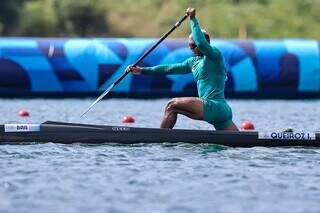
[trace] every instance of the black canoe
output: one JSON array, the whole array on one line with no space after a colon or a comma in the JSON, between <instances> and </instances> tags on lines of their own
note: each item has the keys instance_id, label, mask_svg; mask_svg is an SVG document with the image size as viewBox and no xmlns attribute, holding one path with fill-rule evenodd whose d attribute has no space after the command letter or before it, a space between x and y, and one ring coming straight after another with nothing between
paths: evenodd
<instances>
[{"instance_id":1,"label":"black canoe","mask_svg":"<svg viewBox=\"0 0 320 213\"><path fill-rule=\"evenodd\" d=\"M109 143L131 144L136 143L175 143L179 142L192 143L196 144L201 143L215 144L233 147L251 147L258 146L271 147L294 146L320 146L320 133L302 132L304 131L294 132L273 131L267 132L245 131L233 132L206 130L172 129L146 128L123 126L92 125L88 124L78 124L48 121L41 124L8 124L0 125L1 130L0 137L0 142L4 144L31 142L44 143L48 142L69 144L70 143L86 143L90 144Z\"/></svg>"}]
</instances>

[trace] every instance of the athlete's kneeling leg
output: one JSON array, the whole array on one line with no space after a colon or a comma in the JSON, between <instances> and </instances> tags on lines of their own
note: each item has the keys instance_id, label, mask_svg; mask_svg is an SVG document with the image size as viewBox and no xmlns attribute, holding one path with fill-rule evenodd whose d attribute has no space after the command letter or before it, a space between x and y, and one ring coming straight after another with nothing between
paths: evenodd
<instances>
[{"instance_id":1,"label":"athlete's kneeling leg","mask_svg":"<svg viewBox=\"0 0 320 213\"><path fill-rule=\"evenodd\" d=\"M203 120L203 103L201 99L194 97L183 97L181 98L174 98L169 101L166 106L164 116L161 124L161 128L173 128L176 122L178 114L182 114L190 118L198 120Z\"/></svg>"},{"instance_id":2,"label":"athlete's kneeling leg","mask_svg":"<svg viewBox=\"0 0 320 213\"><path fill-rule=\"evenodd\" d=\"M238 127L232 122L234 121L231 121L231 124L222 130L229 131L239 131Z\"/></svg>"},{"instance_id":3,"label":"athlete's kneeling leg","mask_svg":"<svg viewBox=\"0 0 320 213\"><path fill-rule=\"evenodd\" d=\"M216 130L234 131L238 131L238 130L237 126L233 123L232 118L232 111L230 107L225 100L204 100L204 120L213 125L214 126Z\"/></svg>"}]
</instances>

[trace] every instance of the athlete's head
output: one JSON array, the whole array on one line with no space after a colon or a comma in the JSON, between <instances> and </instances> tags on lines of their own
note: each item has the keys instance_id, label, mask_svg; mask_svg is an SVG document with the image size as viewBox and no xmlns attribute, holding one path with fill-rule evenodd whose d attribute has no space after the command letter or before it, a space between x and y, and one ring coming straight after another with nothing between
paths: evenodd
<instances>
[{"instance_id":1,"label":"athlete's head","mask_svg":"<svg viewBox=\"0 0 320 213\"><path fill-rule=\"evenodd\" d=\"M202 56L203 55L197 47L193 39L192 34L190 34L189 37L189 42L188 40L189 47L195 55L200 56ZM201 30L205 37L208 43L210 43L210 37L208 33L203 29L201 29Z\"/></svg>"}]
</instances>

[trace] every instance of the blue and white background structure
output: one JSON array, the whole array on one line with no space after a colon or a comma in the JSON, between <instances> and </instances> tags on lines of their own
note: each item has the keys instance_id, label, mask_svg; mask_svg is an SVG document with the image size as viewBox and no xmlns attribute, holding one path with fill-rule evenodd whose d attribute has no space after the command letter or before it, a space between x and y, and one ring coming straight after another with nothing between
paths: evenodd
<instances>
[{"instance_id":1,"label":"blue and white background structure","mask_svg":"<svg viewBox=\"0 0 320 213\"><path fill-rule=\"evenodd\" d=\"M0 38L0 96L47 95L84 95L101 93L122 74L127 66L134 63L147 49L155 43L158 39L115 39L111 38L87 39L15 38ZM226 97L280 97L287 98L320 97L320 45L319 41L299 39L291 40L214 40L211 44L219 48L225 58L225 62L228 70L228 79L226 83ZM111 91L110 95L146 97L153 97L183 95L187 96L196 95L196 84L191 74L181 75L153 76L147 75L129 75L116 87ZM181 62L192 56L185 39L169 39L161 43L139 66L151 66Z\"/></svg>"}]
</instances>

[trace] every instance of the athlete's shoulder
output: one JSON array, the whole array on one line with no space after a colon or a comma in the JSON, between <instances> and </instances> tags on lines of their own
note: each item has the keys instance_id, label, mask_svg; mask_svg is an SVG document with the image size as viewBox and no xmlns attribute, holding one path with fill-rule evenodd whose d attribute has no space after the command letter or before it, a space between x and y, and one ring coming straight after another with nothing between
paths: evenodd
<instances>
[{"instance_id":1,"label":"athlete's shoulder","mask_svg":"<svg viewBox=\"0 0 320 213\"><path fill-rule=\"evenodd\" d=\"M222 54L220 50L216 45L211 43L210 46L212 50L216 56L222 56Z\"/></svg>"}]
</instances>

